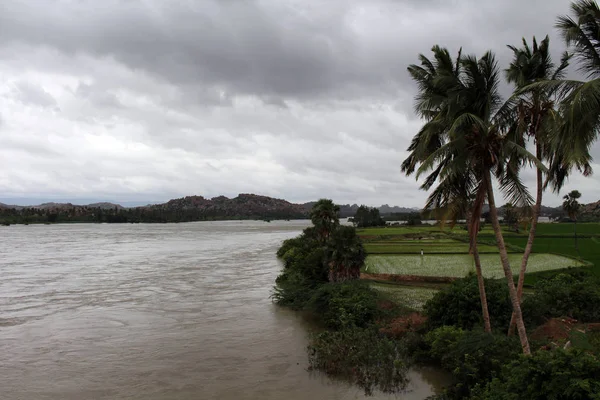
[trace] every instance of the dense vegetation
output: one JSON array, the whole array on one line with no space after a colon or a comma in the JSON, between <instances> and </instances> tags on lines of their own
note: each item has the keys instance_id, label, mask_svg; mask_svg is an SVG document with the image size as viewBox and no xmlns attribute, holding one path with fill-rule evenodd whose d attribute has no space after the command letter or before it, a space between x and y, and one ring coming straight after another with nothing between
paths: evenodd
<instances>
[{"instance_id":1,"label":"dense vegetation","mask_svg":"<svg viewBox=\"0 0 600 400\"><path fill-rule=\"evenodd\" d=\"M385 222L383 218L381 218L380 213L378 209L374 207L373 208L361 205L357 210L353 217L348 221L353 223L356 227L361 228L380 226L385 226Z\"/></svg>"},{"instance_id":2,"label":"dense vegetation","mask_svg":"<svg viewBox=\"0 0 600 400\"><path fill-rule=\"evenodd\" d=\"M402 390L407 363L435 363L455 378L439 399L600 399L600 330L599 319L600 281L597 276L576 271L548 277L540 276L531 294L523 291L530 256L534 251L543 194L547 187L559 192L573 170L591 174L590 145L597 139L600 125L600 9L594 0L578 0L571 5L572 16L559 17L557 25L572 53L565 53L556 65L550 57L549 39L524 41L521 47L510 46L514 58L503 72L507 82L514 85L514 94L504 101L499 94L502 73L491 50L479 57L460 53L453 58L447 49L434 45L432 60L420 54L419 63L407 69L419 88L414 107L424 123L411 142L401 170L425 178L421 188L430 192L425 208L444 221L466 218L466 235L476 274L452 282L426 303L422 315L411 313L398 297L395 305L364 284L350 282L357 277L354 269L364 260L364 250L347 248L334 244L336 208L325 202L311 213L315 227L305 231L302 237L283 245L288 249L280 254L285 264L274 295L276 301L314 312L329 330L316 335L309 346L310 367L355 381L369 393L375 388L387 391ZM497 281L485 280L478 248L485 232L480 225L485 203L490 207L486 219L492 228L490 245L497 247L504 277ZM505 235L524 241L516 285ZM497 187L509 202L508 231L501 226L495 201ZM588 82L564 80L566 69L573 58L590 78ZM565 196L564 210L576 226L579 209L576 190ZM533 196L521 180L521 170L532 165L536 175L536 192ZM295 257L308 249L303 241L312 241L311 266ZM345 242L357 247L361 243L349 232ZM579 254L579 235L574 231L574 250ZM333 247L338 255L335 262L331 257ZM521 222L528 227L521 235ZM388 228L379 228L385 236Z\"/></svg>"}]
</instances>

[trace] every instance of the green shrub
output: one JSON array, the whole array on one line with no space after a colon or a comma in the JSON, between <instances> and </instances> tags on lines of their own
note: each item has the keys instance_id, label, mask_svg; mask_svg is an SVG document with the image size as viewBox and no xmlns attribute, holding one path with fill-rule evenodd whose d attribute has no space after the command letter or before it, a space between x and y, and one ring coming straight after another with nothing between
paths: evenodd
<instances>
[{"instance_id":1,"label":"green shrub","mask_svg":"<svg viewBox=\"0 0 600 400\"><path fill-rule=\"evenodd\" d=\"M378 314L378 309L377 304L378 294L375 290L371 289L367 282L361 281L349 281L342 283L330 283L320 286L315 292L307 304L307 308L319 316L327 327L333 329L338 329L355 326L360 327L365 327L372 323Z\"/></svg>"},{"instance_id":2,"label":"green shrub","mask_svg":"<svg viewBox=\"0 0 600 400\"><path fill-rule=\"evenodd\" d=\"M530 357L522 356L504 367L500 376L496 378L483 389L478 391L472 396L472 400L559 400L600 399L600 361L597 356L577 350L567 351L558 349L553 351L539 351Z\"/></svg>"},{"instance_id":3,"label":"green shrub","mask_svg":"<svg viewBox=\"0 0 600 400\"><path fill-rule=\"evenodd\" d=\"M425 336L425 342L429 347L429 356L434 360L438 361L443 368L452 369L454 366L453 356L455 357L456 346L465 333L462 329L452 326L443 326L429 332Z\"/></svg>"},{"instance_id":4,"label":"green shrub","mask_svg":"<svg viewBox=\"0 0 600 400\"><path fill-rule=\"evenodd\" d=\"M525 297L523 304L524 317L528 323L535 325L543 323L547 318L568 316L583 322L591 322L600 321L600 283L597 278L588 273L580 271L560 274L548 279L542 280L536 284L534 294Z\"/></svg>"},{"instance_id":5,"label":"green shrub","mask_svg":"<svg viewBox=\"0 0 600 400\"><path fill-rule=\"evenodd\" d=\"M331 376L351 382L363 388L367 395L371 394L375 388L387 393L397 392L405 388L407 383L407 368L401 357L398 345L392 340L380 335L376 329L370 328L358 328L354 327L338 331L328 331L312 335L308 348L310 369L322 371Z\"/></svg>"},{"instance_id":6,"label":"green shrub","mask_svg":"<svg viewBox=\"0 0 600 400\"><path fill-rule=\"evenodd\" d=\"M447 389L446 397L451 398L462 399L470 394L471 390L479 384L488 382L500 372L504 364L513 360L520 354L520 345L518 339L501 334L492 334L481 331L464 331L458 327L444 326L431 331L426 335L425 340L429 346L431 359L450 372L454 379L454 384Z\"/></svg>"},{"instance_id":7,"label":"green shrub","mask_svg":"<svg viewBox=\"0 0 600 400\"><path fill-rule=\"evenodd\" d=\"M467 277L457 280L447 287L437 293L424 305L424 312L427 317L431 328L447 325L455 326L466 329L483 326L482 312L477 277L470 273ZM485 279L485 284L488 307L492 327L506 329L510 320L512 309L507 287L504 280Z\"/></svg>"},{"instance_id":8,"label":"green shrub","mask_svg":"<svg viewBox=\"0 0 600 400\"><path fill-rule=\"evenodd\" d=\"M271 296L277 304L287 306L297 310L303 309L308 301L313 295L315 290L321 285L327 282L327 275L328 271L325 265L325 251L321 246L315 245L315 240L305 237L300 237L302 238L284 242L285 250L282 257L285 266L282 272L276 279L276 285Z\"/></svg>"}]
</instances>

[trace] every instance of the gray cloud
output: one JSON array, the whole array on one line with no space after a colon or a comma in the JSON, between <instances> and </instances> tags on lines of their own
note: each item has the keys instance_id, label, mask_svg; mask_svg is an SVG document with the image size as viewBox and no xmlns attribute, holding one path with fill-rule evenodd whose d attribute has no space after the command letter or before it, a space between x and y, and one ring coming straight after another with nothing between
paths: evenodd
<instances>
[{"instance_id":1,"label":"gray cloud","mask_svg":"<svg viewBox=\"0 0 600 400\"><path fill-rule=\"evenodd\" d=\"M11 172L0 178L0 192L17 196L43 195L158 200L195 193L209 196L254 192L301 201L327 196L343 202L387 203L421 206L426 195L418 190L419 183L400 174L400 165L410 140L421 124L412 110L415 87L405 70L435 43L476 55L493 48L503 68L512 57L505 44L520 44L521 37L550 35L555 59L565 49L553 27L556 16L569 11L564 0L499 1L335 0L271 0L137 1L105 0L100 7L92 0L74 2L25 0L6 4L0 14L0 74L8 78L0 84L0 114L5 116L0 141L0 169ZM582 187L585 202L600 199L599 179L574 175L568 185ZM592 149L597 163L600 156L600 144ZM549 194L547 202L557 204L560 198ZM532 174L526 173L526 181L532 184Z\"/></svg>"},{"instance_id":2,"label":"gray cloud","mask_svg":"<svg viewBox=\"0 0 600 400\"><path fill-rule=\"evenodd\" d=\"M29 104L44 107L56 107L57 103L53 96L51 95L41 87L26 81L16 83L13 94L14 98L25 104Z\"/></svg>"}]
</instances>

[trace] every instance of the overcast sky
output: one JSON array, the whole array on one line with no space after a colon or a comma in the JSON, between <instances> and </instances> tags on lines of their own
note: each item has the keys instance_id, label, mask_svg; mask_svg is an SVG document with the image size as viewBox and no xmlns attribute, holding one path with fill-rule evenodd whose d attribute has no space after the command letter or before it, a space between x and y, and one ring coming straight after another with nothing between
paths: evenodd
<instances>
[{"instance_id":1,"label":"overcast sky","mask_svg":"<svg viewBox=\"0 0 600 400\"><path fill-rule=\"evenodd\" d=\"M63 0L4 0L0 6L0 198L86 199L148 202L195 194L207 197L245 193L262 194L300 202L327 196L340 203L388 204L421 207L426 196L413 177L404 177L399 170L410 140L421 124L413 111L415 88L405 69L435 44L479 55L492 48L504 69L512 56L506 44L519 45L522 37L550 35L556 62L565 47L553 27L557 16L568 13L568 0L261 0ZM583 192L583 203L600 199L600 174L587 179L575 173L563 192L576 188ZM600 171L600 144L594 145L595 171ZM545 204L558 205L561 199L548 193ZM531 171L526 182L533 184Z\"/></svg>"}]
</instances>

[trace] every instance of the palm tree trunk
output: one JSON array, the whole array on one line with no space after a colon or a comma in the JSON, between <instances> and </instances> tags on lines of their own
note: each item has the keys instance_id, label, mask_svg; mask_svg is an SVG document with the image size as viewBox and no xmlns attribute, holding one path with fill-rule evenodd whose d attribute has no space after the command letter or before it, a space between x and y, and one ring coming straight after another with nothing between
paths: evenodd
<instances>
[{"instance_id":1,"label":"palm tree trunk","mask_svg":"<svg viewBox=\"0 0 600 400\"><path fill-rule=\"evenodd\" d=\"M507 282L510 297L515 317L518 332L523 352L526 356L531 354L530 348L522 315L520 304L514 282L512 271L511 271L506 248L498 218L497 209L496 209L492 183L490 171L488 170L485 175L486 183L488 190L488 199L490 210L490 216L496 239L502 265Z\"/></svg>"},{"instance_id":2,"label":"palm tree trunk","mask_svg":"<svg viewBox=\"0 0 600 400\"><path fill-rule=\"evenodd\" d=\"M527 243L523 254L517 287L517 295L520 303L522 300L522 296L525 274L529 257L531 253L536 232L539 216L541 209L543 193L543 178L542 171L537 167L537 184L536 201L532 211L532 220ZM514 335L516 325L515 322L515 314L513 311L509 326L508 335L510 336ZM541 160L541 144L536 142L536 157Z\"/></svg>"},{"instance_id":3,"label":"palm tree trunk","mask_svg":"<svg viewBox=\"0 0 600 400\"><path fill-rule=\"evenodd\" d=\"M484 327L485 332L491 333L491 325L489 313L488 309L487 298L485 290L485 285L482 272L481 263L476 242L473 247L473 255L475 263L476 273L478 284L483 317Z\"/></svg>"},{"instance_id":4,"label":"palm tree trunk","mask_svg":"<svg viewBox=\"0 0 600 400\"><path fill-rule=\"evenodd\" d=\"M487 298L485 290L485 283L483 277L480 258L477 245L477 238L478 232L471 232L472 228L471 223L472 214L469 211L467 214L467 225L469 232L469 238L472 234L476 237L472 242L472 251L476 272L480 297L484 327L485 332L491 333L491 325L489 313L488 309Z\"/></svg>"}]
</instances>

